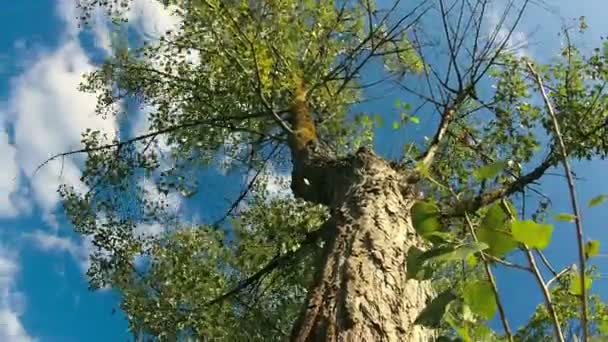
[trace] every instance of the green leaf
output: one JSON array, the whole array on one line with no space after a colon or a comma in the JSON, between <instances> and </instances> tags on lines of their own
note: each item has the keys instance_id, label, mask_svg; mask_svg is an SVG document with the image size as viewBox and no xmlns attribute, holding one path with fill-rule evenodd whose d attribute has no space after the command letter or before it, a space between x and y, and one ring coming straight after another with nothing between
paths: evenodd
<instances>
[{"instance_id":1,"label":"green leaf","mask_svg":"<svg viewBox=\"0 0 608 342\"><path fill-rule=\"evenodd\" d=\"M498 162L491 163L481 167L473 171L473 175L476 180L479 181L490 178L494 177L508 166L506 161L496 161Z\"/></svg>"},{"instance_id":2,"label":"green leaf","mask_svg":"<svg viewBox=\"0 0 608 342\"><path fill-rule=\"evenodd\" d=\"M600 242L597 240L590 240L585 244L584 253L587 259L588 258L593 257L598 255L600 250Z\"/></svg>"},{"instance_id":3,"label":"green leaf","mask_svg":"<svg viewBox=\"0 0 608 342\"><path fill-rule=\"evenodd\" d=\"M445 313L447 306L458 297L450 290L446 290L433 299L420 313L416 319L414 323L425 326L431 328L438 328Z\"/></svg>"},{"instance_id":4,"label":"green leaf","mask_svg":"<svg viewBox=\"0 0 608 342\"><path fill-rule=\"evenodd\" d=\"M497 306L494 294L491 285L488 281L476 281L466 284L465 287L463 297L465 304L469 306L474 313L485 319L491 319L496 313Z\"/></svg>"},{"instance_id":5,"label":"green leaf","mask_svg":"<svg viewBox=\"0 0 608 342\"><path fill-rule=\"evenodd\" d=\"M479 261L477 257L473 254L471 254L466 258L466 262L469 267L473 268L477 265Z\"/></svg>"},{"instance_id":6,"label":"green leaf","mask_svg":"<svg viewBox=\"0 0 608 342\"><path fill-rule=\"evenodd\" d=\"M470 336L466 327L466 322L464 322L460 319L456 320L452 314L448 313L447 312L445 319L452 329L461 337L457 340L467 342L472 342Z\"/></svg>"},{"instance_id":7,"label":"green leaf","mask_svg":"<svg viewBox=\"0 0 608 342\"><path fill-rule=\"evenodd\" d=\"M553 230L553 225L549 224L540 224L530 220L513 220L511 228L514 239L533 248L543 249L549 245Z\"/></svg>"},{"instance_id":8,"label":"green leaf","mask_svg":"<svg viewBox=\"0 0 608 342\"><path fill-rule=\"evenodd\" d=\"M579 272L576 270L572 270L570 273L570 282L569 291L571 294L580 296L583 292L581 288L581 280ZM586 291L590 288L591 288L592 280L590 277L586 276L584 280L585 286Z\"/></svg>"},{"instance_id":9,"label":"green leaf","mask_svg":"<svg viewBox=\"0 0 608 342\"><path fill-rule=\"evenodd\" d=\"M471 331L470 335L472 335L472 340L475 341L493 341L497 339L492 338L494 334L494 333L488 326L481 324L475 324L470 326Z\"/></svg>"},{"instance_id":10,"label":"green leaf","mask_svg":"<svg viewBox=\"0 0 608 342\"><path fill-rule=\"evenodd\" d=\"M400 128L400 123L396 121L395 120L392 124L392 128L396 130Z\"/></svg>"},{"instance_id":11,"label":"green leaf","mask_svg":"<svg viewBox=\"0 0 608 342\"><path fill-rule=\"evenodd\" d=\"M574 222L574 221L576 217L575 215L567 213L562 213L555 215L553 218L558 221L561 221Z\"/></svg>"},{"instance_id":12,"label":"green leaf","mask_svg":"<svg viewBox=\"0 0 608 342\"><path fill-rule=\"evenodd\" d=\"M420 119L416 116L409 116L409 121L415 124L419 124L420 123Z\"/></svg>"},{"instance_id":13,"label":"green leaf","mask_svg":"<svg viewBox=\"0 0 608 342\"><path fill-rule=\"evenodd\" d=\"M427 266L426 261L429 258L425 258L425 252L416 247L411 247L408 251L406 262L406 271L408 279L425 280L430 279L433 273L433 268Z\"/></svg>"},{"instance_id":14,"label":"green leaf","mask_svg":"<svg viewBox=\"0 0 608 342\"><path fill-rule=\"evenodd\" d=\"M508 217L500 203L495 203L489 207L480 225L476 230L478 240L485 243L489 246L488 253L494 256L503 256L517 247L517 243L513 238L509 229Z\"/></svg>"},{"instance_id":15,"label":"green leaf","mask_svg":"<svg viewBox=\"0 0 608 342\"><path fill-rule=\"evenodd\" d=\"M608 197L606 194L601 194L591 199L588 204L589 207L593 207L598 205L605 201Z\"/></svg>"},{"instance_id":16,"label":"green leaf","mask_svg":"<svg viewBox=\"0 0 608 342\"><path fill-rule=\"evenodd\" d=\"M419 201L414 204L411 209L412 222L415 230L419 234L424 237L436 231L440 228L439 215L439 211L437 207L432 203L424 202Z\"/></svg>"},{"instance_id":17,"label":"green leaf","mask_svg":"<svg viewBox=\"0 0 608 342\"><path fill-rule=\"evenodd\" d=\"M448 251L437 256L429 258L429 262L453 261L458 260L465 260L471 255L478 252L486 249L490 246L483 242L475 242L463 245L451 251Z\"/></svg>"},{"instance_id":18,"label":"green leaf","mask_svg":"<svg viewBox=\"0 0 608 342\"><path fill-rule=\"evenodd\" d=\"M598 323L598 330L601 334L608 335L608 317L604 315L605 316L602 316L600 321Z\"/></svg>"},{"instance_id":19,"label":"green leaf","mask_svg":"<svg viewBox=\"0 0 608 342\"><path fill-rule=\"evenodd\" d=\"M429 170L427 165L421 161L417 161L415 165L416 170L425 178L429 176Z\"/></svg>"}]
</instances>

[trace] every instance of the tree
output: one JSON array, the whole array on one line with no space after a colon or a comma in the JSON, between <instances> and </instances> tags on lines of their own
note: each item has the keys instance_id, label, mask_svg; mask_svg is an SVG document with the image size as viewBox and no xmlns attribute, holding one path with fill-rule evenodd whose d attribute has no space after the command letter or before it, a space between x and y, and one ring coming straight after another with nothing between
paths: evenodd
<instances>
[{"instance_id":1,"label":"tree","mask_svg":"<svg viewBox=\"0 0 608 342\"><path fill-rule=\"evenodd\" d=\"M603 333L602 303L589 307L587 289L591 275L584 263L593 248L584 246L569 158L605 157L606 55L598 49L586 58L568 40L561 61L542 66L511 51L511 36L530 1L507 1L497 26L486 32L486 15L493 5L490 1L425 1L408 7L397 1L386 9L371 2L271 0L259 1L173 0L167 2L182 20L178 29L138 49L117 48L114 55L86 79L82 90L99 93L99 115L120 115L122 100L135 99L149 108L149 132L136 136L111 138L93 130L83 133L84 148L55 157L84 153L87 157L82 178L86 191L65 184L60 190L68 216L79 233L91 236L98 249L88 273L93 287L110 286L123 293L122 307L135 334L169 340L195 338L294 340L366 341L370 340L415 341L488 338L514 340L492 271L498 265L522 269L535 275L546 303L518 336L546 336L547 326L560 341L566 324L572 324L578 303L571 298L580 298L582 335ZM421 104L413 113L409 104L401 104L404 120L393 125L419 122L417 111L435 111L440 118L433 136L424 144L409 142L401 159L390 161L373 152L371 142L377 120L369 115L349 116L350 104L362 100L362 91L375 85L359 77L367 64L380 63L387 69L384 81L419 97ZM552 167L565 164L575 213L561 217L578 224L579 270L556 274L555 287L550 289L535 261L549 242L552 226L543 221L548 201L532 185ZM218 154L233 161L229 169L250 174L246 187L220 220L193 224L171 210L171 197L196 198L202 169L218 167ZM274 198L264 190L269 163L280 169L291 168L291 197ZM80 0L84 21L96 7L104 5L110 15L119 17L129 1ZM540 194L539 210L532 214L517 209L517 196L527 191ZM493 317L497 309L504 327L502 336L477 323ZM136 234L142 225L162 226L164 233L151 236ZM530 264L522 267L507 260L516 250L523 252ZM541 156L539 148L546 137L549 151ZM551 298L568 298L560 309ZM490 91L488 75L497 87ZM435 18L431 28L425 18Z\"/></svg>"}]
</instances>

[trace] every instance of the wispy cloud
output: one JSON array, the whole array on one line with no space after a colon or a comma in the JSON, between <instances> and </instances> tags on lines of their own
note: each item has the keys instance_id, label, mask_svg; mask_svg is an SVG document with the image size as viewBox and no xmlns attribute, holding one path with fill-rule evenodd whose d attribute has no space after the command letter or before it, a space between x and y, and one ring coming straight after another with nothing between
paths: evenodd
<instances>
[{"instance_id":1,"label":"wispy cloud","mask_svg":"<svg viewBox=\"0 0 608 342\"><path fill-rule=\"evenodd\" d=\"M89 61L84 51L77 41L71 39L54 52L41 54L35 63L28 68L26 73L13 80L13 90L8 104L9 122L14 126L15 138L16 160L22 172L27 176L32 176L37 167L48 158L55 154L75 149L80 147L80 135L87 128L98 129L111 135L115 130L114 120L101 118L95 114L96 95L78 92L77 86L82 80L82 74L93 70L93 66ZM66 182L82 187L79 181L79 167L76 159L61 159L49 163L30 179L34 199L46 214L53 210L60 199L56 191L59 184Z\"/></svg>"},{"instance_id":2,"label":"wispy cloud","mask_svg":"<svg viewBox=\"0 0 608 342\"><path fill-rule=\"evenodd\" d=\"M19 211L15 202L20 172L30 181L32 198L47 216L47 222L54 224L52 213L58 203L59 197L56 191L59 184L68 183L84 189L79 180L81 159L73 158L56 160L49 163L33 177L29 178L40 164L52 155L79 148L81 134L86 128L98 129L112 136L118 127L112 118L103 119L95 113L96 95L79 92L77 88L82 81L83 74L92 71L95 67L78 39L81 28L77 26L75 2L68 0L60 0L57 6L57 14L66 22L61 45L52 51L39 51L31 56L23 74L11 80L12 91L6 104L0 108L0 121L4 115L4 120L14 128L15 140L9 143L8 135L0 130L0 162L6 166L0 178L0 217L15 217ZM133 26L146 36L155 36L176 25L180 21L155 0L135 0L128 16ZM93 32L100 47L109 52L109 22L100 11L94 14Z\"/></svg>"},{"instance_id":3,"label":"wispy cloud","mask_svg":"<svg viewBox=\"0 0 608 342\"><path fill-rule=\"evenodd\" d=\"M8 342L27 342L33 340L24 328L20 320L25 304L24 298L23 294L16 290L15 280L18 274L19 270L18 264L15 256L2 246L0 246L0 340Z\"/></svg>"},{"instance_id":4,"label":"wispy cloud","mask_svg":"<svg viewBox=\"0 0 608 342\"><path fill-rule=\"evenodd\" d=\"M17 189L18 179L18 168L16 160L16 152L15 147L9 144L9 138L7 133L0 131L0 164L3 168L2 172L0 172L0 217L13 217L17 215L18 211L17 207L14 203L12 196Z\"/></svg>"},{"instance_id":5,"label":"wispy cloud","mask_svg":"<svg viewBox=\"0 0 608 342\"><path fill-rule=\"evenodd\" d=\"M522 30L524 25L519 25L515 30L511 31L513 24L515 15L519 9L519 6L511 7L505 1L505 4L497 3L491 8L487 14L487 18L484 18L485 26L488 37L494 37L496 44L499 44L506 40L507 40L506 48L512 51L521 57L530 55L529 46L529 36ZM507 9L511 15L507 17L506 21L503 17L504 13Z\"/></svg>"},{"instance_id":6,"label":"wispy cloud","mask_svg":"<svg viewBox=\"0 0 608 342\"><path fill-rule=\"evenodd\" d=\"M33 243L30 245L42 251L52 253L68 253L79 266L84 273L88 268L90 263L89 256L92 251L94 246L87 241L87 239L82 239L78 242L68 237L62 237L56 234L40 230L37 230L31 233L24 233L22 237Z\"/></svg>"}]
</instances>

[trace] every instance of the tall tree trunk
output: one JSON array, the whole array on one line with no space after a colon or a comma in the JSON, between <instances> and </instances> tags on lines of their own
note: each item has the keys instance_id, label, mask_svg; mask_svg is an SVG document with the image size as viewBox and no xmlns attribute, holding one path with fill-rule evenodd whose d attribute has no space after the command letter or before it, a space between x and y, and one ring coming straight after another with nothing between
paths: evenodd
<instances>
[{"instance_id":1,"label":"tall tree trunk","mask_svg":"<svg viewBox=\"0 0 608 342\"><path fill-rule=\"evenodd\" d=\"M409 215L411 206L415 200L413 185L407 183L405 172L398 172L385 161L366 149L362 149L354 155L343 160L331 160L318 153L294 155L294 164L292 188L296 196L328 205L332 214L327 227L323 256L301 317L295 325L292 334L292 341L433 341L434 331L412 324L432 294L430 283L406 278L406 253L411 246L421 247L422 242L413 229Z\"/></svg>"}]
</instances>

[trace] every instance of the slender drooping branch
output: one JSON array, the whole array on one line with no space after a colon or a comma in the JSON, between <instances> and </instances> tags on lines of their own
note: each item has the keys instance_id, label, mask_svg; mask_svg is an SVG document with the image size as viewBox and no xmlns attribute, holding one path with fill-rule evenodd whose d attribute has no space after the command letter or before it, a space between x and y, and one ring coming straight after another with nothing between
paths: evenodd
<instances>
[{"instance_id":1,"label":"slender drooping branch","mask_svg":"<svg viewBox=\"0 0 608 342\"><path fill-rule=\"evenodd\" d=\"M207 120L196 120L192 121L170 126L143 134L129 139L114 142L94 147L90 147L74 150L53 155L37 166L32 175L32 178L42 168L50 162L56 159L78 154L96 152L115 148L119 149L125 146L131 145L137 142L155 138L170 133L180 131L185 129L207 125L211 127L225 128L228 127L234 131L238 131L265 136L266 134L244 128L235 127L229 120L242 120L257 117L258 113L254 116L235 116L231 117L227 116L223 117L211 118ZM270 136L268 138L280 140L280 138Z\"/></svg>"},{"instance_id":2,"label":"slender drooping branch","mask_svg":"<svg viewBox=\"0 0 608 342\"><path fill-rule=\"evenodd\" d=\"M568 152L562 136L556 114L547 94L544 85L542 78L531 63L527 61L527 66L530 72L534 77L544 102L547 111L552 121L555 136L558 142L561 155L561 161L566 174L570 200L572 209L574 213L574 220L576 228L576 236L578 247L579 256L581 296L582 314L581 313L582 335L582 340L587 342L588 330L588 307L585 283L586 261L582 222L576 194L575 182L572 173L568 158Z\"/></svg>"},{"instance_id":3,"label":"slender drooping branch","mask_svg":"<svg viewBox=\"0 0 608 342\"><path fill-rule=\"evenodd\" d=\"M485 271L492 288L496 302L502 324L506 335L509 342L514 342L511 330L505 313L504 308L500 299L499 293L495 279L491 269L489 260L486 257L484 253L479 253L484 266ZM478 241L476 234L471 221L467 214L465 214L465 218L471 234L476 243Z\"/></svg>"}]
</instances>

